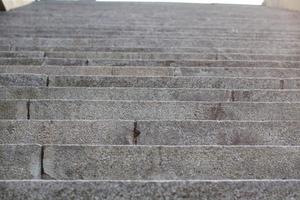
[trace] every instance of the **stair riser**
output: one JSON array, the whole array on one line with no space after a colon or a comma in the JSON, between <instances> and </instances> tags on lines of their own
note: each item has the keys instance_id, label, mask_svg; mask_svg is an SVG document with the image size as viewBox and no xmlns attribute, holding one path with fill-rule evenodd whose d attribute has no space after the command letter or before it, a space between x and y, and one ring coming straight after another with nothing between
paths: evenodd
<instances>
[{"instance_id":1,"label":"stair riser","mask_svg":"<svg viewBox=\"0 0 300 200\"><path fill-rule=\"evenodd\" d=\"M291 78L296 78L300 77L300 69L292 68L287 69L283 68L262 68L258 67L254 68L240 67L154 67L140 67L138 66L134 67L126 66L122 67L112 66L48 66L30 66L22 65L20 66L0 66L0 73L25 73L55 75L87 75L110 76L178 76L207 76L240 77L258 77Z\"/></svg>"},{"instance_id":2,"label":"stair riser","mask_svg":"<svg viewBox=\"0 0 300 200\"><path fill-rule=\"evenodd\" d=\"M12 100L8 101L2 100L0 100L0 119L27 119L28 117L28 108L27 101L19 100L16 101Z\"/></svg>"},{"instance_id":3,"label":"stair riser","mask_svg":"<svg viewBox=\"0 0 300 200\"><path fill-rule=\"evenodd\" d=\"M100 101L46 101L32 101L30 105L30 119L92 119L136 120L259 120L300 120L300 111L298 103L289 104L277 103L210 103L188 102L144 102ZM18 115L19 118L25 117L22 115ZM7 120L11 118L3 118Z\"/></svg>"},{"instance_id":4,"label":"stair riser","mask_svg":"<svg viewBox=\"0 0 300 200\"><path fill-rule=\"evenodd\" d=\"M163 39L177 39L177 40L186 38L193 39L213 39L233 40L256 41L271 41L269 36L272 36L272 41L299 42L300 38L297 34L273 34L263 33L251 34L243 33L245 34L229 33L210 33L212 34L207 33L195 32L188 33L183 32L178 34L167 33L163 32L145 34L144 32L134 31L127 31L115 32L111 31L101 32L100 31L94 32L82 30L78 30L76 34L73 30L62 30L58 31L44 30L37 31L25 30L22 28L22 32L17 32L21 29L14 28L10 29L1 30L1 37L21 37L50 38L64 38L81 39L79 38L85 39L94 38L98 39L127 38L135 38L146 37L150 39L158 38Z\"/></svg>"},{"instance_id":5,"label":"stair riser","mask_svg":"<svg viewBox=\"0 0 300 200\"><path fill-rule=\"evenodd\" d=\"M133 144L133 133L134 125L133 121L32 121L26 120L10 121L4 120L6 121L0 121L0 134L1 132L0 144L99 144L122 145L126 145Z\"/></svg>"},{"instance_id":6,"label":"stair riser","mask_svg":"<svg viewBox=\"0 0 300 200\"><path fill-rule=\"evenodd\" d=\"M37 145L0 145L0 180L5 180L16 179L20 180L25 179L41 179L41 163L42 151L41 146ZM0 198L2 198L1 195L0 193ZM1 190L2 195L3 191Z\"/></svg>"},{"instance_id":7,"label":"stair riser","mask_svg":"<svg viewBox=\"0 0 300 200\"><path fill-rule=\"evenodd\" d=\"M62 181L6 181L0 182L1 193L0 198L3 197L8 200L26 200L42 198L49 200L62 200L66 199L66 193L68 197L75 197L79 199L104 199L108 200L123 199L139 200L140 199L154 199L158 200L165 199L179 199L186 198L198 200L215 199L223 199L229 200L238 195L239 198L244 200L265 199L279 200L288 199L292 196L296 199L300 197L299 193L300 185L299 181L290 181L285 181L201 181L176 181L158 182L144 181L140 182L128 181L121 182L103 181L91 181L87 182L77 181L72 181L68 182Z\"/></svg>"},{"instance_id":8,"label":"stair riser","mask_svg":"<svg viewBox=\"0 0 300 200\"><path fill-rule=\"evenodd\" d=\"M47 86L47 76L43 75L23 74L7 74L3 73L5 74L0 74L0 86Z\"/></svg>"},{"instance_id":9,"label":"stair riser","mask_svg":"<svg viewBox=\"0 0 300 200\"><path fill-rule=\"evenodd\" d=\"M279 90L221 90L192 89L184 88L179 89L139 88L67 88L50 88L22 87L16 87L6 88L2 87L0 90L0 99L76 99L87 100L85 99L94 100L124 100L147 101L194 101L217 102L231 102L235 101L244 102L300 102L300 94L299 90L287 90L283 91Z\"/></svg>"},{"instance_id":10,"label":"stair riser","mask_svg":"<svg viewBox=\"0 0 300 200\"><path fill-rule=\"evenodd\" d=\"M299 79L281 79L262 78L258 79L254 78L233 78L211 77L112 77L90 76L49 76L49 86L58 87L132 87L155 88L207 88L230 89L299 89Z\"/></svg>"},{"instance_id":11,"label":"stair riser","mask_svg":"<svg viewBox=\"0 0 300 200\"><path fill-rule=\"evenodd\" d=\"M49 47L17 46L1 45L1 51L13 50L18 51L76 51L95 52L93 51L102 52L109 52L144 53L148 52L155 53L203 53L201 54L209 53L233 53L238 54L236 53L253 54L286 54L298 55L300 52L297 48L292 49L292 48L287 49L281 48L282 49L274 48L232 48L228 47L226 48L204 47L163 47L115 47L104 46L83 47L85 46L70 47L66 46L62 47Z\"/></svg>"},{"instance_id":12,"label":"stair riser","mask_svg":"<svg viewBox=\"0 0 300 200\"><path fill-rule=\"evenodd\" d=\"M183 40L172 40L168 39L164 40L158 39L143 39L139 40L133 39L116 39L112 40L100 39L54 39L47 38L43 39L19 38L16 38L10 41L6 38L0 38L0 45L4 46L10 44L17 47L45 47L49 48L54 47L78 47L82 46L85 47L106 46L111 47L115 46L128 47L146 47L176 47L180 48L187 47L212 47L217 48L221 47L240 48L264 48L266 45L269 48L282 48L286 49L291 48L300 48L300 43L292 42L278 42L274 41L266 42L249 42L241 40L241 41L218 40L214 39L210 40L189 40L191 39Z\"/></svg>"},{"instance_id":13,"label":"stair riser","mask_svg":"<svg viewBox=\"0 0 300 200\"><path fill-rule=\"evenodd\" d=\"M52 58L64 58L69 59L67 58L84 59L110 59L115 60L113 59L136 60L241 60L255 60L262 61L260 60L268 61L266 60L275 61L300 61L300 56L284 55L262 55L240 54L220 54L216 53L212 54L170 54L158 53L152 54L154 53L103 53L81 52L46 52L45 54L42 52L6 52L2 51L4 52L0 52L0 58L45 58L43 57Z\"/></svg>"},{"instance_id":14,"label":"stair riser","mask_svg":"<svg viewBox=\"0 0 300 200\"><path fill-rule=\"evenodd\" d=\"M299 68L299 62L279 61L236 61L224 60L226 61L218 60L220 61L212 60L129 60L121 59L117 60L107 59L78 59L56 58L4 58L0 58L0 65L45 65L68 66L130 66L140 66L173 67L228 67L248 67L283 68Z\"/></svg>"},{"instance_id":15,"label":"stair riser","mask_svg":"<svg viewBox=\"0 0 300 200\"><path fill-rule=\"evenodd\" d=\"M131 144L148 145L300 145L300 140L298 136L300 125L299 121L281 122L252 122L224 121L220 122L216 121L137 121L137 129L141 134L136 138L134 138L134 121L58 121L36 120L20 120L16 121L12 120L2 120L0 123L0 144L18 144L22 143L27 144L78 144L127 145Z\"/></svg>"},{"instance_id":16,"label":"stair riser","mask_svg":"<svg viewBox=\"0 0 300 200\"><path fill-rule=\"evenodd\" d=\"M203 146L187 147L164 147L136 146L134 147L122 146L47 146L44 149L44 172L49 178L60 179L78 179L91 180L95 179L108 180L183 180L203 179L205 180L218 179L297 179L300 177L298 169L299 156L300 147L207 147Z\"/></svg>"}]
</instances>

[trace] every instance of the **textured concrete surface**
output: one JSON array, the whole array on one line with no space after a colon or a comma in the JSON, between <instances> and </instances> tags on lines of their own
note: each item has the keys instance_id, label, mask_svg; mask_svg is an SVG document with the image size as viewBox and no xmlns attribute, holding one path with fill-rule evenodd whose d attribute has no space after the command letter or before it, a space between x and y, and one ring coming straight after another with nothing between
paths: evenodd
<instances>
[{"instance_id":1,"label":"textured concrete surface","mask_svg":"<svg viewBox=\"0 0 300 200\"><path fill-rule=\"evenodd\" d=\"M0 144L0 180L19 179L19 180L26 179L41 179L41 146L37 145L10 145Z\"/></svg>"},{"instance_id":2,"label":"textured concrete surface","mask_svg":"<svg viewBox=\"0 0 300 200\"><path fill-rule=\"evenodd\" d=\"M23 100L0 100L0 119L27 119L28 115L28 112L27 101Z\"/></svg>"},{"instance_id":3,"label":"textured concrete surface","mask_svg":"<svg viewBox=\"0 0 300 200\"><path fill-rule=\"evenodd\" d=\"M237 90L215 89L180 88L129 88L131 87L123 88L114 88L110 87L106 88L90 87L7 87L0 87L0 99L72 99L83 100L87 99L92 100L125 100L148 101L190 101L233 102L237 101L244 102L300 102L300 93L298 89L294 90Z\"/></svg>"},{"instance_id":4,"label":"textured concrete surface","mask_svg":"<svg viewBox=\"0 0 300 200\"><path fill-rule=\"evenodd\" d=\"M157 179L167 180L200 179L300 179L299 167L298 165L300 158L300 147L262 147L240 146L235 147L217 146L137 146L133 147L123 146L72 146L46 146L44 149L44 172L48 177L56 179L83 179L124 180Z\"/></svg>"},{"instance_id":5,"label":"textured concrete surface","mask_svg":"<svg viewBox=\"0 0 300 200\"><path fill-rule=\"evenodd\" d=\"M97 119L134 120L300 120L300 108L299 103L238 103L214 103L192 102L177 102L137 101L93 101L71 100L32 100L30 104L30 115L31 119L65 119L69 120L80 119L88 119L92 120Z\"/></svg>"},{"instance_id":6,"label":"textured concrete surface","mask_svg":"<svg viewBox=\"0 0 300 200\"><path fill-rule=\"evenodd\" d=\"M141 133L136 142L141 145L299 145L300 141L298 136L300 125L299 121L268 121L264 122L250 121L137 121L137 128Z\"/></svg>"},{"instance_id":7,"label":"textured concrete surface","mask_svg":"<svg viewBox=\"0 0 300 200\"><path fill-rule=\"evenodd\" d=\"M0 76L0 86L46 86L47 78L46 76L37 74L17 74L5 73L1 73Z\"/></svg>"},{"instance_id":8,"label":"textured concrete surface","mask_svg":"<svg viewBox=\"0 0 300 200\"><path fill-rule=\"evenodd\" d=\"M132 144L134 126L133 121L54 121L32 120L2 120L0 123L0 144L15 144L24 143L30 144L34 143L41 144L102 144L121 145Z\"/></svg>"},{"instance_id":9,"label":"textured concrete surface","mask_svg":"<svg viewBox=\"0 0 300 200\"><path fill-rule=\"evenodd\" d=\"M122 77L118 76L114 77L110 76L49 76L49 86L58 87L132 87L163 88L211 88L234 89L297 89L300 83L300 79L297 78L293 79L259 78L234 78L230 77L226 78L222 77Z\"/></svg>"},{"instance_id":10,"label":"textured concrete surface","mask_svg":"<svg viewBox=\"0 0 300 200\"><path fill-rule=\"evenodd\" d=\"M136 143L140 145L300 145L299 136L300 121L269 121L265 122L251 121L137 121L136 129L140 131L140 135L136 139ZM103 121L77 120L73 121L65 120L61 121L35 120L1 120L0 123L1 144L33 143L46 144L93 144L116 145L126 145L134 143L134 121Z\"/></svg>"},{"instance_id":11,"label":"textured concrete surface","mask_svg":"<svg viewBox=\"0 0 300 200\"><path fill-rule=\"evenodd\" d=\"M0 199L229 199L246 199L294 200L299 199L300 161L299 144L300 114L299 97L300 81L300 38L299 13L257 6L217 5L156 3L97 3L90 1L71 2L44 0L13 11L0 13L0 144L5 145L5 154L0 154L4 180L0 181ZM44 146L28 145L40 150L38 158L31 159L29 150L19 150L23 144L37 144ZM28 168L26 164L20 164L23 160L30 163L37 163L39 167ZM25 179L40 179L27 181L8 179L22 179L23 173L29 175ZM31 172L27 169L39 169L34 178ZM16 144L17 151L6 144Z\"/></svg>"},{"instance_id":12,"label":"textured concrete surface","mask_svg":"<svg viewBox=\"0 0 300 200\"><path fill-rule=\"evenodd\" d=\"M213 199L232 200L233 197L238 199L249 200L291 200L300 198L300 185L299 181L291 180L286 180L242 181L231 181L226 181L0 181L0 197L9 200L28 200L33 199L56 200L63 200L67 198L78 199L105 199L109 200L122 199L141 199L153 200L170 198L175 199L183 199L200 200Z\"/></svg>"},{"instance_id":13,"label":"textured concrete surface","mask_svg":"<svg viewBox=\"0 0 300 200\"><path fill-rule=\"evenodd\" d=\"M19 66L18 65L14 66L0 66L0 72L7 73L32 73L36 74L59 75L83 75L120 76L212 76L235 77L265 77L296 78L300 76L300 69L294 68L272 68L250 67L182 67L162 67L152 66L146 67L132 66L134 67L126 66L122 67L112 66L46 66L48 67L41 66L23 65Z\"/></svg>"}]
</instances>

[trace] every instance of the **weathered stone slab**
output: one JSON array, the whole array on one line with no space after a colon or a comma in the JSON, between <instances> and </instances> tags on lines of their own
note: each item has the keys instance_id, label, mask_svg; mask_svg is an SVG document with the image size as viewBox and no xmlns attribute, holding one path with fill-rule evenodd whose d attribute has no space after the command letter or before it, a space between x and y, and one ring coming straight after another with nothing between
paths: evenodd
<instances>
[{"instance_id":1,"label":"weathered stone slab","mask_svg":"<svg viewBox=\"0 0 300 200\"><path fill-rule=\"evenodd\" d=\"M249 78L215 77L127 77L95 76L49 76L49 86L60 87L132 87L155 88L201 88L244 89L283 89L282 86L286 89L297 89L298 87L297 83L300 80L296 79L288 79L284 80L273 78Z\"/></svg>"},{"instance_id":2,"label":"weathered stone slab","mask_svg":"<svg viewBox=\"0 0 300 200\"><path fill-rule=\"evenodd\" d=\"M300 126L300 121L267 121L263 122L253 121L137 121L137 129L141 133L137 139L137 144L142 145L300 145L300 140L299 134Z\"/></svg>"},{"instance_id":3,"label":"weathered stone slab","mask_svg":"<svg viewBox=\"0 0 300 200\"><path fill-rule=\"evenodd\" d=\"M294 55L287 55L265 54L230 54L208 53L204 54L186 53L143 53L109 52L76 52L67 52L46 52L45 56L51 58L74 58L109 59L121 59L144 60L268 60L272 61L276 60L281 61L300 61L300 56ZM22 56L22 55L10 53L12 54L8 56ZM7 53L0 53L1 58L3 54L7 56Z\"/></svg>"},{"instance_id":4,"label":"weathered stone slab","mask_svg":"<svg viewBox=\"0 0 300 200\"><path fill-rule=\"evenodd\" d=\"M131 87L123 88L115 88L107 87L109 88L86 87L8 87L10 88L0 87L0 99L68 99L87 100L85 99L94 100L125 100L148 101L191 101L224 102L232 102L236 101L241 102L300 102L300 90L237 90L215 89L180 88L129 88Z\"/></svg>"},{"instance_id":5,"label":"weathered stone slab","mask_svg":"<svg viewBox=\"0 0 300 200\"><path fill-rule=\"evenodd\" d=\"M93 179L110 180L183 180L202 179L206 180L225 179L299 179L300 175L299 171L300 147L264 147L238 146L234 147L218 146L77 146L65 146L51 145L44 148L44 171L47 176L54 179L80 179L89 180Z\"/></svg>"},{"instance_id":6,"label":"weathered stone slab","mask_svg":"<svg viewBox=\"0 0 300 200\"><path fill-rule=\"evenodd\" d=\"M97 75L112 76L110 75L119 76L174 76L174 67L113 67L107 66L109 67L97 66L29 66L23 65L21 66L0 66L0 71L11 73L37 73L51 75Z\"/></svg>"},{"instance_id":7,"label":"weathered stone slab","mask_svg":"<svg viewBox=\"0 0 300 200\"><path fill-rule=\"evenodd\" d=\"M27 119L28 115L28 112L27 101L23 100L0 100L0 119Z\"/></svg>"},{"instance_id":8,"label":"weathered stone slab","mask_svg":"<svg viewBox=\"0 0 300 200\"><path fill-rule=\"evenodd\" d=\"M0 180L19 179L41 179L41 146L37 145L10 145L0 144Z\"/></svg>"},{"instance_id":9,"label":"weathered stone slab","mask_svg":"<svg viewBox=\"0 0 300 200\"><path fill-rule=\"evenodd\" d=\"M115 145L126 145L136 143L140 145L300 145L300 140L299 135L300 121L268 121L264 122L252 121L137 121L137 128L140 132L140 135L134 139L134 121L98 121L90 120L60 121L54 120L50 121L46 120L0 120L0 144L34 143L45 144L92 144Z\"/></svg>"},{"instance_id":10,"label":"weathered stone slab","mask_svg":"<svg viewBox=\"0 0 300 200\"><path fill-rule=\"evenodd\" d=\"M83 46L90 47L97 46L109 46L138 47L167 47L200 47L198 46L207 47L212 47L216 48L223 47L246 48L262 48L266 46L270 48L282 48L286 49L291 48L300 48L300 42L271 41L255 41L233 40L225 40L213 38L209 40L210 39L193 39L185 38L180 40L174 39L146 38L142 38L138 40L134 38L107 39L95 39L83 38L79 39L67 38L34 38L30 37L28 38L15 38L9 42L15 46L52 47L70 46L72 47ZM0 44L8 44L4 42L7 40L7 39L0 38Z\"/></svg>"},{"instance_id":11,"label":"weathered stone slab","mask_svg":"<svg viewBox=\"0 0 300 200\"><path fill-rule=\"evenodd\" d=\"M173 102L167 101L163 102L151 101L96 101L66 100L32 100L30 106L30 113L31 119L65 119L69 120L80 119L88 119L92 120L97 119L134 120L300 120L300 107L299 103L223 103L184 102Z\"/></svg>"},{"instance_id":12,"label":"weathered stone slab","mask_svg":"<svg viewBox=\"0 0 300 200\"><path fill-rule=\"evenodd\" d=\"M300 183L296 180L266 180L262 181L254 180L236 181L226 180L224 181L0 181L0 198L10 200L29 200L33 199L54 200L63 200L72 197L76 199L104 199L108 200L123 199L127 199L138 200L142 198L148 200L175 199L175 200L184 198L194 200L219 199L229 200L237 197L244 200L264 199L281 200L287 200L300 198Z\"/></svg>"},{"instance_id":13,"label":"weathered stone slab","mask_svg":"<svg viewBox=\"0 0 300 200\"><path fill-rule=\"evenodd\" d=\"M1 99L7 98L8 99L78 99L87 100L85 99L94 100L131 100L144 101L148 100L167 101L230 101L231 97L231 91L227 90L214 90L183 88L179 89L157 88L110 88L101 88L93 87L95 88L75 87L28 87L14 87L6 88L0 87L0 93L6 93L2 97L0 96ZM291 97L288 99L293 99L294 95L290 94ZM297 101L300 100L300 96L298 99L295 97ZM299 94L295 91L295 95Z\"/></svg>"},{"instance_id":14,"label":"weathered stone slab","mask_svg":"<svg viewBox=\"0 0 300 200\"><path fill-rule=\"evenodd\" d=\"M127 66L122 67L112 66L39 66L21 65L7 66L3 65L5 66L0 66L0 72L7 73L31 73L36 74L59 75L91 75L112 76L110 75L119 76L212 76L235 77L263 77L298 78L300 75L300 69L294 68L272 68L250 67L251 68L243 67L159 67L155 66L141 67L137 66L133 67Z\"/></svg>"},{"instance_id":15,"label":"weathered stone slab","mask_svg":"<svg viewBox=\"0 0 300 200\"><path fill-rule=\"evenodd\" d=\"M0 74L0 86L46 86L47 82L47 77L46 75L32 74L17 74L7 73L4 73Z\"/></svg>"},{"instance_id":16,"label":"weathered stone slab","mask_svg":"<svg viewBox=\"0 0 300 200\"><path fill-rule=\"evenodd\" d=\"M84 121L86 120L78 121L54 121L32 120L0 120L0 144L5 144L10 143L14 144L25 143L30 144L34 143L43 144L100 144L123 145L132 144L134 125L133 121Z\"/></svg>"}]
</instances>

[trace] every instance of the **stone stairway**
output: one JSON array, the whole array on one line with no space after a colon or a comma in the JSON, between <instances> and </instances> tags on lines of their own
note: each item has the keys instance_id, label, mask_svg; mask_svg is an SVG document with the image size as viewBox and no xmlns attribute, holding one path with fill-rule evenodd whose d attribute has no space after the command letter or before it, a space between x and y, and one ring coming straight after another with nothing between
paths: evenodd
<instances>
[{"instance_id":1,"label":"stone stairway","mask_svg":"<svg viewBox=\"0 0 300 200\"><path fill-rule=\"evenodd\" d=\"M191 199L296 200L300 198L300 13L255 6L185 4L163 3L97 3L90 1L73 2L44 0L23 8L0 14L0 199L115 199Z\"/></svg>"}]
</instances>

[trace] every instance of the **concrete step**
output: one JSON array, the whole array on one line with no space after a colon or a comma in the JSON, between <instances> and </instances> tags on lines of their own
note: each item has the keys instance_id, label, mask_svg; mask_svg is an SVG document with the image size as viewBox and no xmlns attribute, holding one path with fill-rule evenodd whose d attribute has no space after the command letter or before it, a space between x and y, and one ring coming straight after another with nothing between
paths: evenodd
<instances>
[{"instance_id":1,"label":"concrete step","mask_svg":"<svg viewBox=\"0 0 300 200\"><path fill-rule=\"evenodd\" d=\"M0 119L27 119L28 117L29 112L28 111L28 101L22 100L0 100Z\"/></svg>"},{"instance_id":2,"label":"concrete step","mask_svg":"<svg viewBox=\"0 0 300 200\"><path fill-rule=\"evenodd\" d=\"M200 40L192 39L184 39L180 40L168 39L152 39L144 38L139 40L133 39L77 39L55 38L12 38L14 39L6 38L0 38L0 45L8 45L30 47L63 47L67 46L72 47L78 47L83 46L83 47L106 46L112 46L145 47L200 47L198 46L207 47L212 47L219 48L217 47L245 48L243 47L252 48L262 48L266 46L270 48L282 48L286 49L291 48L300 48L300 42L292 42L270 41L255 41L233 40L212 39L210 40L204 39Z\"/></svg>"},{"instance_id":3,"label":"concrete step","mask_svg":"<svg viewBox=\"0 0 300 200\"><path fill-rule=\"evenodd\" d=\"M131 144L146 145L280 145L295 146L300 144L299 133L300 121L160 121L134 121L130 120L126 121L112 120L15 120L0 120L0 144L87 144L110 145L127 145ZM137 136L134 134L137 129L141 134Z\"/></svg>"},{"instance_id":4,"label":"concrete step","mask_svg":"<svg viewBox=\"0 0 300 200\"><path fill-rule=\"evenodd\" d=\"M17 180L28 179L41 179L41 170L42 164L41 166L42 149L40 145L9 145L5 144L5 145L0 144L0 180L19 179ZM3 190L1 190L0 198L3 198Z\"/></svg>"},{"instance_id":5,"label":"concrete step","mask_svg":"<svg viewBox=\"0 0 300 200\"><path fill-rule=\"evenodd\" d=\"M181 20L181 21L177 19L173 22L162 19L166 22L163 23L156 19L152 19L148 22L142 21L143 19L141 17L141 21L134 22L136 19L129 19L125 15L123 19L107 20L99 20L99 18L95 20L84 15L81 20L75 20L68 18L64 19L65 16L56 16L61 18L59 20L48 16L48 20L46 20L41 17L40 20L28 17L26 22L21 17L6 18L9 22L10 25L22 27L34 27L35 25L39 27L47 27L47 24L52 27L56 27L58 29L68 27L66 28L77 27L80 29L88 28L97 29L116 29L116 31L123 30L146 30L155 32L162 31L175 31L176 29L180 31L188 30L189 31L197 31L201 32L201 29L205 29L210 30L212 29L220 31L223 29L232 31L233 28L243 30L247 32L251 32L251 30L258 31L274 31L285 30L285 32L299 32L300 30L297 22L284 23L283 21L280 23L273 23L271 27L269 22L266 19L263 23L262 19L258 22L252 22L248 20L238 22L230 19L230 21L226 20L222 20L214 22L213 21L196 23L191 21L191 22L186 19ZM7 21L0 22L0 25L3 26L7 25ZM68 23L63 22L67 19Z\"/></svg>"},{"instance_id":6,"label":"concrete step","mask_svg":"<svg viewBox=\"0 0 300 200\"><path fill-rule=\"evenodd\" d=\"M226 89L299 89L299 78L293 78L287 79L281 78L261 78L249 77L245 78L227 77L201 76L200 77L192 76L183 76L145 77L123 76L51 76L35 74L24 74L4 73L0 75L0 86L40 86L63 87L125 87L148 88L203 88Z\"/></svg>"},{"instance_id":7,"label":"concrete step","mask_svg":"<svg viewBox=\"0 0 300 200\"><path fill-rule=\"evenodd\" d=\"M187 88L129 88L131 87L123 88L115 88L107 87L109 88L73 87L8 87L10 88L0 87L0 99L63 99L94 100L123 100L146 101L201 101L210 102L208 101L217 102L231 102L235 101L240 102L300 102L300 90L239 90L209 89Z\"/></svg>"},{"instance_id":8,"label":"concrete step","mask_svg":"<svg viewBox=\"0 0 300 200\"><path fill-rule=\"evenodd\" d=\"M0 131L1 135L0 140L0 144L105 144L118 145L133 144L133 139L134 121L115 121L111 120L93 121L88 120L74 121L61 121L53 120L49 121L45 120L0 120Z\"/></svg>"},{"instance_id":9,"label":"concrete step","mask_svg":"<svg viewBox=\"0 0 300 200\"><path fill-rule=\"evenodd\" d=\"M212 53L201 54L193 53L138 53L112 52L84 52L80 51L72 52L52 52L30 51L0 51L0 58L41 58L45 57L50 58L65 58L88 59L112 59L138 60L255 60L262 61L260 60L281 61L300 61L300 57L299 55L261 54L244 54L238 53L234 54Z\"/></svg>"},{"instance_id":10,"label":"concrete step","mask_svg":"<svg viewBox=\"0 0 300 200\"><path fill-rule=\"evenodd\" d=\"M296 40L300 39L299 32L287 32L283 30L281 32L260 31L256 31L254 28L252 31L246 32L243 30L235 28L230 30L222 29L223 30L215 29L202 29L198 31L178 30L171 31L161 30L154 31L136 30L129 30L117 29L113 27L111 28L104 27L105 31L103 28L81 28L81 30L78 26L70 27L62 27L59 29L55 28L55 26L40 27L36 26L29 27L20 26L22 27L14 26L10 25L12 24L7 24L4 29L0 27L1 35L3 37L43 37L47 38L51 37L62 38L98 38L105 37L105 38L109 36L113 38L116 37L134 37L175 38L192 38L194 39L204 37L216 38L221 37L225 39L227 38L238 39L238 38L248 40L261 40L263 39L270 40L271 38L283 41L286 40Z\"/></svg>"},{"instance_id":11,"label":"concrete step","mask_svg":"<svg viewBox=\"0 0 300 200\"><path fill-rule=\"evenodd\" d=\"M0 73L0 86L47 86L48 78L46 75L32 74L24 74Z\"/></svg>"},{"instance_id":12,"label":"concrete step","mask_svg":"<svg viewBox=\"0 0 300 200\"><path fill-rule=\"evenodd\" d=\"M55 47L27 46L0 45L0 48L3 47L2 51L12 50L17 51L48 51L46 52L53 51L70 51L101 52L133 52L138 53L136 52L143 53L147 52L160 53L198 53L202 54L211 53L232 53L237 54L235 53L252 54L274 54L299 55L300 51L299 49L295 48L283 49L285 48L271 48L267 47L261 48L245 48L215 47L149 47L143 46L145 47L113 46L115 47L109 46L89 46L91 47L81 46L74 47L68 46Z\"/></svg>"},{"instance_id":13,"label":"concrete step","mask_svg":"<svg viewBox=\"0 0 300 200\"><path fill-rule=\"evenodd\" d=\"M130 199L135 200L142 199L180 199L185 198L198 200L215 199L230 199L237 198L245 200L262 199L282 200L285 199L299 199L300 181L296 180L209 180L163 181L76 181L44 181L0 181L1 196L8 200L25 200L41 198L51 200L64 199L68 196L75 197L79 199L105 199L109 200L120 199Z\"/></svg>"},{"instance_id":14,"label":"concrete step","mask_svg":"<svg viewBox=\"0 0 300 200\"><path fill-rule=\"evenodd\" d=\"M137 77L127 76L129 77L121 76L49 76L49 86L56 87L121 87L164 88L204 88L227 89L299 89L299 83L300 79L296 78L290 79L266 78L255 78L251 77L247 78L223 77L212 77L208 76L198 77L188 77L182 76L172 77Z\"/></svg>"},{"instance_id":15,"label":"concrete step","mask_svg":"<svg viewBox=\"0 0 300 200\"><path fill-rule=\"evenodd\" d=\"M146 67L134 66L125 66L121 67L115 66L55 66L51 65L45 66L19 65L2 65L0 68L0 73L22 73L54 75L87 75L110 76L156 76L212 76L235 77L260 77L271 78L269 77L278 78L296 78L300 77L300 68L276 68L254 67L185 67L164 67L150 66Z\"/></svg>"},{"instance_id":16,"label":"concrete step","mask_svg":"<svg viewBox=\"0 0 300 200\"><path fill-rule=\"evenodd\" d=\"M12 58L17 57L15 58L22 57L28 58L35 57L44 57L44 52L38 51L0 51L0 57L7 58Z\"/></svg>"},{"instance_id":17,"label":"concrete step","mask_svg":"<svg viewBox=\"0 0 300 200\"><path fill-rule=\"evenodd\" d=\"M18 28L14 28L6 27L7 28L2 30L0 26L1 37L21 37L50 38L82 38L86 39L91 38L101 39L122 38L132 38L141 37L167 39L183 39L187 38L194 39L203 39L205 38L210 39L214 38L216 39L233 40L235 39L240 40L242 39L246 41L268 41L272 40L279 41L299 41L300 37L299 35L286 33L286 34L259 33L234 33L236 32L228 33L219 33L217 32L209 34L210 33L194 32L188 32L174 33L162 32L146 33L142 31L121 31L115 32L112 30L103 31L99 30L95 31L85 30L86 29L78 30L78 28L76 34L72 28L67 29L53 30L45 28L41 28L39 31L37 28L30 30L30 27L26 28L22 27Z\"/></svg>"},{"instance_id":18,"label":"concrete step","mask_svg":"<svg viewBox=\"0 0 300 200\"><path fill-rule=\"evenodd\" d=\"M47 65L64 66L143 66L178 67L234 67L255 67L278 68L299 68L299 61L265 61L257 60L253 61L249 60L202 60L149 60L117 59L86 59L64 58L0 58L0 65L36 65L43 66Z\"/></svg>"},{"instance_id":19,"label":"concrete step","mask_svg":"<svg viewBox=\"0 0 300 200\"><path fill-rule=\"evenodd\" d=\"M62 19L62 13L57 12L58 16L51 16L51 19L49 16L41 14L35 12L30 16L26 16L27 21L24 24L24 19L17 16L2 15L6 19L5 21L1 21L0 25L8 25L7 20L11 20L10 21L9 25L20 26L35 26L42 27L46 25L46 24L42 22L48 22L50 26L56 26L60 27L67 24L69 26L86 26L88 25L92 27L113 26L117 26L126 27L130 26L135 27L177 27L181 28L214 27L218 27L222 26L224 28L228 27L233 26L237 28L244 28L251 29L249 28L272 29L285 28L284 30L294 29L299 27L293 27L291 26L297 24L297 18L291 19L287 22L283 20L267 19L254 19L248 18L244 19L213 17L210 20L198 18L199 19L191 18L189 21L185 18L176 17L178 18L171 18L162 22L163 17L153 18L154 17L142 16L137 20L131 15L126 14L122 16L118 14L114 15L106 16L78 16L75 14L71 16L64 15ZM268 25L272 24L272 27L268 26ZM123 23L127 21L129 23Z\"/></svg>"},{"instance_id":20,"label":"concrete step","mask_svg":"<svg viewBox=\"0 0 300 200\"><path fill-rule=\"evenodd\" d=\"M268 146L163 146L108 146L86 145L47 145L42 148L44 153L43 160L43 173L50 179L61 179L74 180L78 179L89 180L195 180L236 179L300 179L298 164L300 157L300 147Z\"/></svg>"},{"instance_id":21,"label":"concrete step","mask_svg":"<svg viewBox=\"0 0 300 200\"><path fill-rule=\"evenodd\" d=\"M300 108L299 103L245 103L237 102L225 103L186 102L182 101L178 102L165 101L161 102L155 101L95 101L73 100L31 100L29 107L29 114L26 113L30 119L40 119L75 120L79 119L86 120L101 120L105 119L124 120L259 120L300 120ZM13 119L17 118L22 119L26 118L25 113L17 114L11 111L9 116L3 119ZM3 104L9 102L16 104L15 102L23 103L23 101L16 101L2 100ZM14 109L6 109L10 110Z\"/></svg>"}]
</instances>

